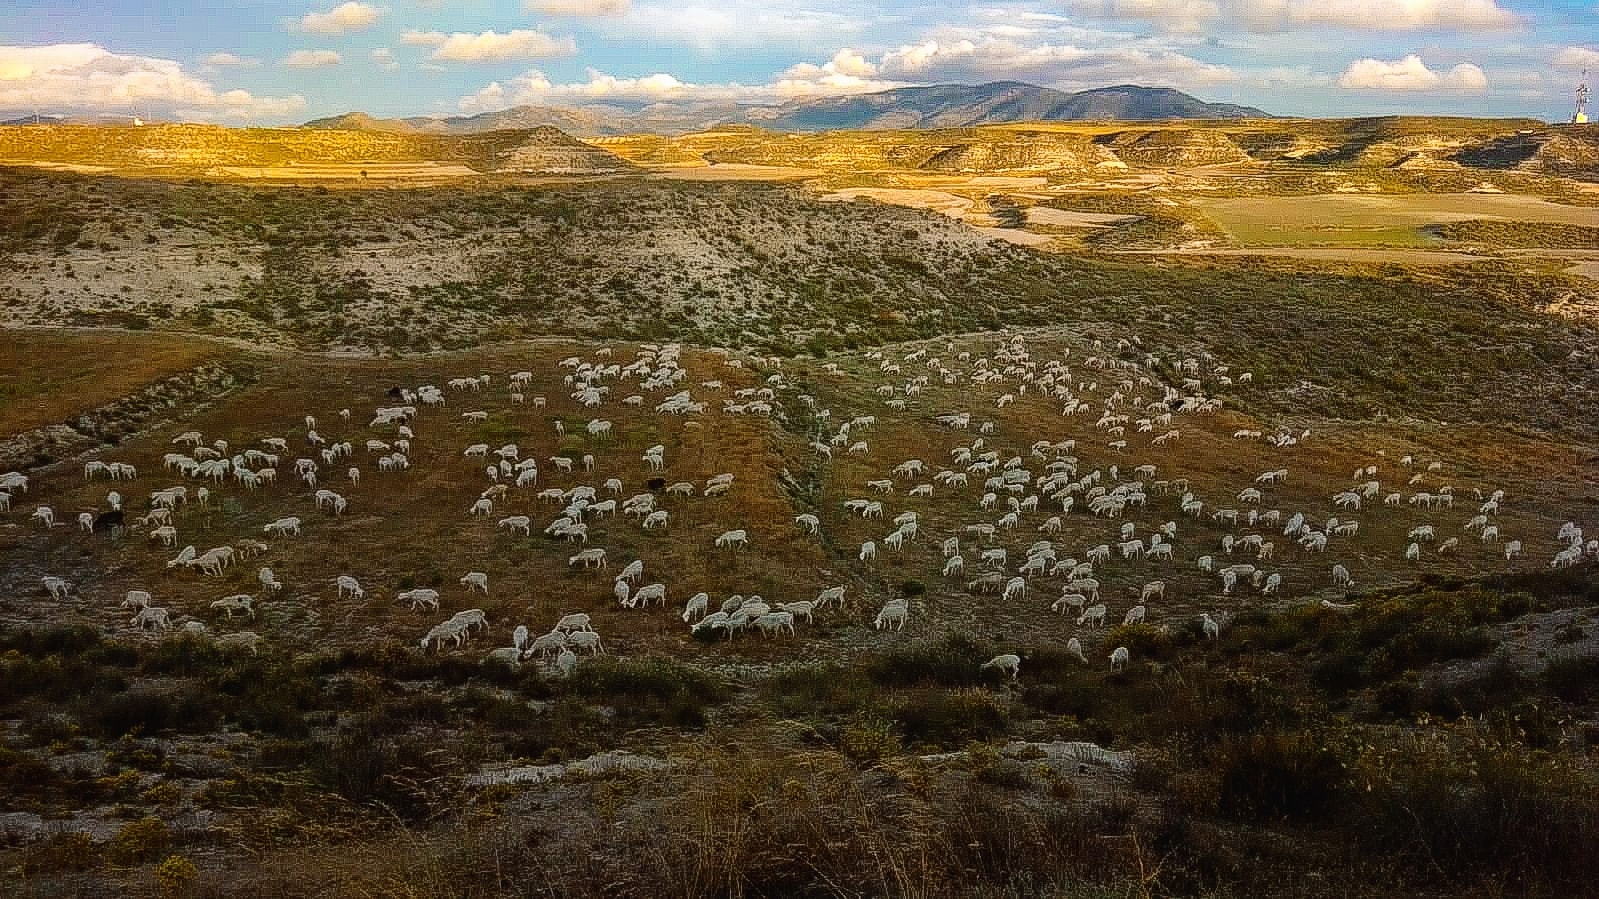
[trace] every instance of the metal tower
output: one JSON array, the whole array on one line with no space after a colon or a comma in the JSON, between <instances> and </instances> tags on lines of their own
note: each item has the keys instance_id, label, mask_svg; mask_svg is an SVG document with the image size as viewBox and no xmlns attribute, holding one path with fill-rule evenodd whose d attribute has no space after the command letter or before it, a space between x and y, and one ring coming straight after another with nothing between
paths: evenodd
<instances>
[{"instance_id":1,"label":"metal tower","mask_svg":"<svg viewBox=\"0 0 1599 899\"><path fill-rule=\"evenodd\" d=\"M1585 124L1589 121L1586 109L1589 97L1591 92L1587 81L1587 70L1583 71L1583 79L1576 91L1576 106L1571 120L1571 124Z\"/></svg>"}]
</instances>

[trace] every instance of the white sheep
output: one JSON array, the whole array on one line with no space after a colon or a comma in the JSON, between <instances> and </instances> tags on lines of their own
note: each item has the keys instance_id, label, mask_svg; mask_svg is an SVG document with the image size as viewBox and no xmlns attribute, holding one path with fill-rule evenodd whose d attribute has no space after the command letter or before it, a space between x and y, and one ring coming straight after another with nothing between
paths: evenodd
<instances>
[{"instance_id":1,"label":"white sheep","mask_svg":"<svg viewBox=\"0 0 1599 899\"><path fill-rule=\"evenodd\" d=\"M745 529L734 529L722 533L715 541L715 546L719 548L727 547L735 549L746 546L748 542L748 535Z\"/></svg>"},{"instance_id":2,"label":"white sheep","mask_svg":"<svg viewBox=\"0 0 1599 899\"><path fill-rule=\"evenodd\" d=\"M53 576L43 576L42 584L53 600L60 601L65 600L72 587L71 583L61 578Z\"/></svg>"},{"instance_id":3,"label":"white sheep","mask_svg":"<svg viewBox=\"0 0 1599 899\"><path fill-rule=\"evenodd\" d=\"M1021 660L1019 655L1009 653L997 655L979 666L981 670L996 669L1003 674L1008 674L1012 680L1018 679Z\"/></svg>"},{"instance_id":4,"label":"white sheep","mask_svg":"<svg viewBox=\"0 0 1599 899\"><path fill-rule=\"evenodd\" d=\"M485 572L469 572L460 579L460 584L468 588L468 593L474 590L478 590L486 595L488 592L488 576Z\"/></svg>"},{"instance_id":5,"label":"white sheep","mask_svg":"<svg viewBox=\"0 0 1599 899\"><path fill-rule=\"evenodd\" d=\"M359 599L364 598L365 592L355 577L348 575L339 575L336 579L337 597L342 599L347 592L352 598Z\"/></svg>"},{"instance_id":6,"label":"white sheep","mask_svg":"<svg viewBox=\"0 0 1599 899\"><path fill-rule=\"evenodd\" d=\"M1130 660L1130 653L1127 647L1123 646L1119 646L1112 653L1110 657L1110 662L1111 672L1124 671Z\"/></svg>"}]
</instances>

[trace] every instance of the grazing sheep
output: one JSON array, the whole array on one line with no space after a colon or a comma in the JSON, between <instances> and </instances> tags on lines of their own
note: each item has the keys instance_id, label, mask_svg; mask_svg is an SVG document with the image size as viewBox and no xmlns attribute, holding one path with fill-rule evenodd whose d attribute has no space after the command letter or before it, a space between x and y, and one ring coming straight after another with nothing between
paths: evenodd
<instances>
[{"instance_id":1,"label":"grazing sheep","mask_svg":"<svg viewBox=\"0 0 1599 899\"><path fill-rule=\"evenodd\" d=\"M1130 660L1130 653L1127 647L1123 646L1118 646L1112 653L1110 657L1110 667L1112 672L1123 671L1127 666Z\"/></svg>"},{"instance_id":2,"label":"grazing sheep","mask_svg":"<svg viewBox=\"0 0 1599 899\"><path fill-rule=\"evenodd\" d=\"M1017 654L999 654L981 665L979 670L996 669L1003 674L1008 674L1012 680L1018 679L1021 659Z\"/></svg>"}]
</instances>

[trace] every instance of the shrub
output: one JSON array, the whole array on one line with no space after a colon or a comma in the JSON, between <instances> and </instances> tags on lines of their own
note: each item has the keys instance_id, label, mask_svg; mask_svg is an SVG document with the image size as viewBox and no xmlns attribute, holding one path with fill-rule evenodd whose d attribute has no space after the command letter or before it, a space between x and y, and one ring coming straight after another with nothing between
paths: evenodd
<instances>
[{"instance_id":1,"label":"shrub","mask_svg":"<svg viewBox=\"0 0 1599 899\"><path fill-rule=\"evenodd\" d=\"M1308 732L1271 731L1225 739L1212 750L1210 763L1219 774L1216 808L1221 814L1243 821L1262 822L1273 819L1315 819L1326 810L1345 781L1344 766L1320 735Z\"/></svg>"},{"instance_id":2,"label":"shrub","mask_svg":"<svg viewBox=\"0 0 1599 899\"><path fill-rule=\"evenodd\" d=\"M107 848L108 859L119 865L134 865L154 860L168 852L172 844L172 835L166 824L159 819L151 817L132 822L123 826L111 840Z\"/></svg>"},{"instance_id":3,"label":"shrub","mask_svg":"<svg viewBox=\"0 0 1599 899\"><path fill-rule=\"evenodd\" d=\"M1005 735L1008 716L1002 705L986 690L973 689L956 691L931 691L913 696L897 704L893 710L893 718L900 734L909 745L939 748L954 748L975 741L986 741Z\"/></svg>"},{"instance_id":4,"label":"shrub","mask_svg":"<svg viewBox=\"0 0 1599 899\"><path fill-rule=\"evenodd\" d=\"M171 855L161 862L155 870L157 885L164 894L171 894L186 891L198 877L199 871L192 862L180 855Z\"/></svg>"},{"instance_id":5,"label":"shrub","mask_svg":"<svg viewBox=\"0 0 1599 899\"><path fill-rule=\"evenodd\" d=\"M936 685L952 687L970 686L980 682L982 673L979 666L991 656L986 649L965 635L951 635L939 641L923 641L882 654L871 660L866 667L868 678L882 686L901 686Z\"/></svg>"}]
</instances>

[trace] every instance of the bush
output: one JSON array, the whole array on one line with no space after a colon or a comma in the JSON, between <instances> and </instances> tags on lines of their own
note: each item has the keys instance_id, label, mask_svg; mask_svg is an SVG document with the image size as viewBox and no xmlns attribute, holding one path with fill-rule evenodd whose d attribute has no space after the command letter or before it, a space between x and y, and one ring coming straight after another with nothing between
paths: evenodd
<instances>
[{"instance_id":1,"label":"bush","mask_svg":"<svg viewBox=\"0 0 1599 899\"><path fill-rule=\"evenodd\" d=\"M1004 735L1008 719L1007 712L988 691L975 690L933 691L917 695L896 705L893 710L893 718L899 732L907 744L942 749L956 748L974 741L988 741Z\"/></svg>"},{"instance_id":2,"label":"bush","mask_svg":"<svg viewBox=\"0 0 1599 899\"><path fill-rule=\"evenodd\" d=\"M107 848L107 856L115 864L129 866L151 861L167 853L172 846L172 835L166 824L159 819L151 817L135 821L123 826L112 839Z\"/></svg>"},{"instance_id":3,"label":"bush","mask_svg":"<svg viewBox=\"0 0 1599 899\"><path fill-rule=\"evenodd\" d=\"M1319 818L1327 809L1346 780L1344 766L1319 733L1274 731L1225 739L1212 751L1210 763L1219 775L1216 809L1222 814L1241 821L1262 823L1275 819L1302 820Z\"/></svg>"},{"instance_id":4,"label":"bush","mask_svg":"<svg viewBox=\"0 0 1599 899\"><path fill-rule=\"evenodd\" d=\"M1149 624L1136 624L1112 628L1106 635L1104 645L1111 647L1126 646L1134 661L1168 661L1175 656L1175 645L1170 633L1161 627Z\"/></svg>"},{"instance_id":5,"label":"bush","mask_svg":"<svg viewBox=\"0 0 1599 899\"><path fill-rule=\"evenodd\" d=\"M158 886L164 894L178 893L187 890L198 877L199 872L195 865L187 859L178 855L171 855L161 862L154 871Z\"/></svg>"},{"instance_id":6,"label":"bush","mask_svg":"<svg viewBox=\"0 0 1599 899\"><path fill-rule=\"evenodd\" d=\"M892 650L871 660L866 667L867 675L872 681L882 686L901 687L928 685L959 687L975 685L981 681L980 665L991 657L986 648L965 635L951 635L939 641L922 641L905 648Z\"/></svg>"}]
</instances>

